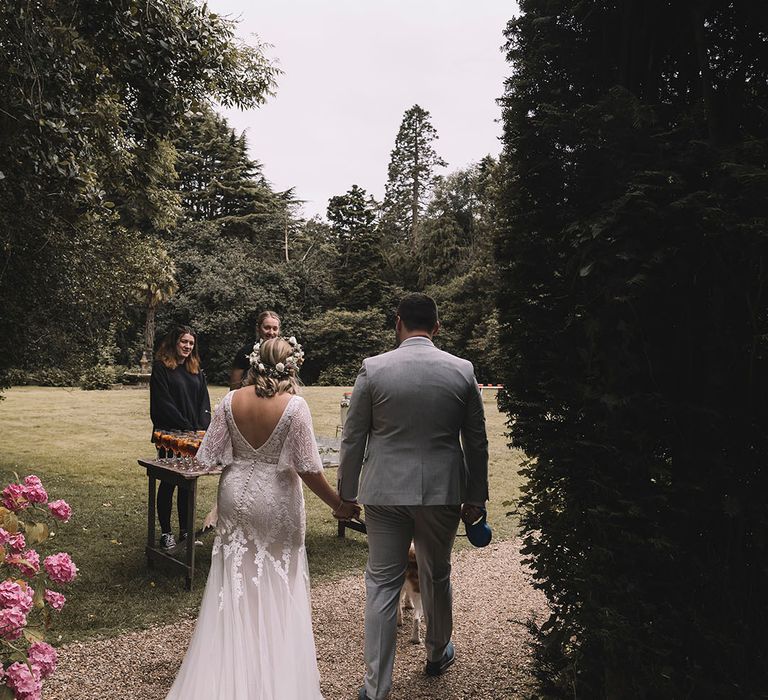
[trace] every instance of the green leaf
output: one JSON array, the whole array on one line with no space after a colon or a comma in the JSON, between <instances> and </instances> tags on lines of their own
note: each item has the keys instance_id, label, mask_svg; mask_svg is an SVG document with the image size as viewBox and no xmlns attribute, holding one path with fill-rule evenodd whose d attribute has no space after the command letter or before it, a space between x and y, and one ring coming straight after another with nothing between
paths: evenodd
<instances>
[{"instance_id":1,"label":"green leaf","mask_svg":"<svg viewBox=\"0 0 768 700\"><path fill-rule=\"evenodd\" d=\"M14 651L7 659L12 662L16 662L26 664L27 660L26 654L20 651Z\"/></svg>"},{"instance_id":2,"label":"green leaf","mask_svg":"<svg viewBox=\"0 0 768 700\"><path fill-rule=\"evenodd\" d=\"M33 604L35 608L40 609L45 606L44 598L45 590L45 585L43 580L38 579L35 584L35 592L33 598Z\"/></svg>"},{"instance_id":3,"label":"green leaf","mask_svg":"<svg viewBox=\"0 0 768 700\"><path fill-rule=\"evenodd\" d=\"M26 523L26 538L29 545L34 545L39 544L47 540L49 535L49 529L46 523Z\"/></svg>"},{"instance_id":4,"label":"green leaf","mask_svg":"<svg viewBox=\"0 0 768 700\"><path fill-rule=\"evenodd\" d=\"M0 527L4 528L8 532L12 534L17 533L19 530L20 523L16 515L12 512L4 508L0 507Z\"/></svg>"},{"instance_id":5,"label":"green leaf","mask_svg":"<svg viewBox=\"0 0 768 700\"><path fill-rule=\"evenodd\" d=\"M42 629L26 627L23 631L23 635L31 644L37 642L44 641L45 637L45 633Z\"/></svg>"}]
</instances>

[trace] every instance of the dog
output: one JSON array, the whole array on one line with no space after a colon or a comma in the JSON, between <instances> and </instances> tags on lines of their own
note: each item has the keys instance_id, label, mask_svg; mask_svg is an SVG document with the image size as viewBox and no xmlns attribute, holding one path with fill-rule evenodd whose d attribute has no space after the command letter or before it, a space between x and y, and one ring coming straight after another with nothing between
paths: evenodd
<instances>
[{"instance_id":1,"label":"dog","mask_svg":"<svg viewBox=\"0 0 768 700\"><path fill-rule=\"evenodd\" d=\"M413 609L412 628L410 641L415 644L421 643L420 628L420 623L424 616L419 583L417 562L415 548L411 543L408 556L405 579L401 592L398 605L397 621L398 627L403 625L403 608L409 608Z\"/></svg>"}]
</instances>

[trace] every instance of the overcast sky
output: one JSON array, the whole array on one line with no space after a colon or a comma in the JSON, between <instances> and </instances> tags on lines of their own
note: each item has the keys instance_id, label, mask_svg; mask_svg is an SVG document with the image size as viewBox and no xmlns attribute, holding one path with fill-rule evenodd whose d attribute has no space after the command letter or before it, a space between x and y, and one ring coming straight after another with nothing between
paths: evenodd
<instances>
[{"instance_id":1,"label":"overcast sky","mask_svg":"<svg viewBox=\"0 0 768 700\"><path fill-rule=\"evenodd\" d=\"M504 26L518 11L516 3L499 0L207 0L210 9L221 14L240 18L238 33L246 41L253 33L274 46L268 51L282 69L276 96L260 109L248 111L224 110L225 116L238 131L246 130L252 157L263 164L266 177L278 191L294 187L297 197L305 201L304 215L325 214L328 199L357 184L380 200L383 196L389 158L404 111L416 104L429 111L439 137L435 149L448 163L447 173L500 152L500 110L495 100L501 96L508 69L502 50Z\"/></svg>"}]
</instances>

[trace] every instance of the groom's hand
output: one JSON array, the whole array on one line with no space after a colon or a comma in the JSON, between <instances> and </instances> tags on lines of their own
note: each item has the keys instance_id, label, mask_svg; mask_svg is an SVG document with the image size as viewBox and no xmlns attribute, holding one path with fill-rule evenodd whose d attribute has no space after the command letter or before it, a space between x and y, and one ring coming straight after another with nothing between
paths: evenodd
<instances>
[{"instance_id":1,"label":"groom's hand","mask_svg":"<svg viewBox=\"0 0 768 700\"><path fill-rule=\"evenodd\" d=\"M462 505L461 517L465 524L470 525L478 521L482 516L485 508L474 504L466 503Z\"/></svg>"},{"instance_id":2,"label":"groom's hand","mask_svg":"<svg viewBox=\"0 0 768 700\"><path fill-rule=\"evenodd\" d=\"M361 512L361 507L355 502L342 500L340 505L332 513L333 517L339 520L349 520L353 518L358 518Z\"/></svg>"}]
</instances>

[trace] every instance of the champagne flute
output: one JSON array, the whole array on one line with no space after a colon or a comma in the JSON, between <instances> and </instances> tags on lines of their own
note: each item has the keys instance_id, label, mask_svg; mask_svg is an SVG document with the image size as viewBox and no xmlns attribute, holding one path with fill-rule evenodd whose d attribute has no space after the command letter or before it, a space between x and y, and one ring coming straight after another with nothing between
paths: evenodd
<instances>
[{"instance_id":1,"label":"champagne flute","mask_svg":"<svg viewBox=\"0 0 768 700\"><path fill-rule=\"evenodd\" d=\"M160 435L157 444L159 449L162 456L159 461L162 463L166 463L168 460L168 441L169 435L164 431L160 431Z\"/></svg>"},{"instance_id":2,"label":"champagne flute","mask_svg":"<svg viewBox=\"0 0 768 700\"><path fill-rule=\"evenodd\" d=\"M167 433L166 446L166 452L168 459L171 464L175 459L175 434L172 430Z\"/></svg>"},{"instance_id":3,"label":"champagne flute","mask_svg":"<svg viewBox=\"0 0 768 700\"><path fill-rule=\"evenodd\" d=\"M181 444L184 466L188 469L192 468L191 458L193 455L191 448L191 440L186 434L181 440Z\"/></svg>"},{"instance_id":4,"label":"champagne flute","mask_svg":"<svg viewBox=\"0 0 768 700\"><path fill-rule=\"evenodd\" d=\"M161 446L161 440L162 432L158 430L153 430L152 437L152 441L158 453L157 457L159 462L161 460L160 454Z\"/></svg>"}]
</instances>

